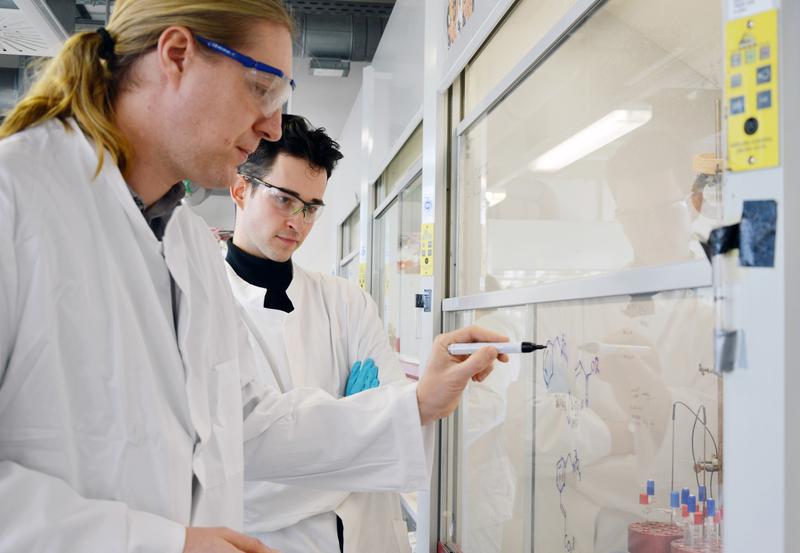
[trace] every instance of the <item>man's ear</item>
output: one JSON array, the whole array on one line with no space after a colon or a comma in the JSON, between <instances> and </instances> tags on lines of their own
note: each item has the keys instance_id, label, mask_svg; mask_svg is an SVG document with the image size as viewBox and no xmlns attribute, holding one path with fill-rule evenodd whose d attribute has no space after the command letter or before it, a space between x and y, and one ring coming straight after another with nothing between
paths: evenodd
<instances>
[{"instance_id":1,"label":"man's ear","mask_svg":"<svg viewBox=\"0 0 800 553\"><path fill-rule=\"evenodd\" d=\"M160 68L168 80L175 82L180 80L188 63L195 59L198 54L198 46L191 31L187 27L177 26L170 26L161 33L157 46L157 55Z\"/></svg>"},{"instance_id":2,"label":"man's ear","mask_svg":"<svg viewBox=\"0 0 800 553\"><path fill-rule=\"evenodd\" d=\"M234 184L229 187L229 192L232 199L238 209L243 210L246 202L250 194L251 185L240 175L237 175Z\"/></svg>"}]
</instances>

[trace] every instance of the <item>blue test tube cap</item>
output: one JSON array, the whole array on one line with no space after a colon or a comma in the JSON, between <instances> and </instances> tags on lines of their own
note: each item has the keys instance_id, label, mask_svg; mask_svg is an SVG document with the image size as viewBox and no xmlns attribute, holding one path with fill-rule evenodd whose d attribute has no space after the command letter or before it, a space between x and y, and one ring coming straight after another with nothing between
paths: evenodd
<instances>
[{"instance_id":1,"label":"blue test tube cap","mask_svg":"<svg viewBox=\"0 0 800 553\"><path fill-rule=\"evenodd\" d=\"M670 498L670 502L671 508L675 509L679 509L681 504L680 499L680 493L677 491L672 491L671 494Z\"/></svg>"},{"instance_id":2,"label":"blue test tube cap","mask_svg":"<svg viewBox=\"0 0 800 553\"><path fill-rule=\"evenodd\" d=\"M701 503L702 502L706 501L706 486L704 485L699 485L698 492L698 499Z\"/></svg>"},{"instance_id":3,"label":"blue test tube cap","mask_svg":"<svg viewBox=\"0 0 800 553\"><path fill-rule=\"evenodd\" d=\"M688 487L684 487L681 492L681 504L687 504L688 506L688 499L690 495L690 491Z\"/></svg>"},{"instance_id":4,"label":"blue test tube cap","mask_svg":"<svg viewBox=\"0 0 800 553\"><path fill-rule=\"evenodd\" d=\"M691 513L695 513L697 504L696 501L697 501L695 496L691 495L689 495L687 504L688 506L688 511Z\"/></svg>"},{"instance_id":5,"label":"blue test tube cap","mask_svg":"<svg viewBox=\"0 0 800 553\"><path fill-rule=\"evenodd\" d=\"M716 515L716 510L715 499L711 498L710 497L707 501L707 516L712 518Z\"/></svg>"},{"instance_id":6,"label":"blue test tube cap","mask_svg":"<svg viewBox=\"0 0 800 553\"><path fill-rule=\"evenodd\" d=\"M655 494L655 485L654 480L647 480L646 485L646 491L648 496L654 496Z\"/></svg>"}]
</instances>

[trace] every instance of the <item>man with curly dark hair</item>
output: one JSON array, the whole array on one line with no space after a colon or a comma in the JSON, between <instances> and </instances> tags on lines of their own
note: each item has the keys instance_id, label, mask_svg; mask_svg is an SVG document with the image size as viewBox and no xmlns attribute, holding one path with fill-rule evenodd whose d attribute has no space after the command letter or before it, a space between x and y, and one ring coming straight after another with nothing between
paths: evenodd
<instances>
[{"instance_id":1,"label":"man with curly dark hair","mask_svg":"<svg viewBox=\"0 0 800 553\"><path fill-rule=\"evenodd\" d=\"M283 115L281 139L275 142L262 141L257 150L239 168L239 179L229 190L238 210L233 238L227 244L228 277L248 325L254 349L265 356L263 377L284 391L299 387L318 387L335 397L348 396L380 384L397 385L405 380L371 297L354 284L342 278L305 271L290 259L311 231L324 206L323 197L331 173L342 156L338 145L320 128L314 128L302 116ZM245 530L285 553L335 553L341 551L409 552L410 547L397 493L351 493L281 485L263 482L245 482Z\"/></svg>"}]
</instances>

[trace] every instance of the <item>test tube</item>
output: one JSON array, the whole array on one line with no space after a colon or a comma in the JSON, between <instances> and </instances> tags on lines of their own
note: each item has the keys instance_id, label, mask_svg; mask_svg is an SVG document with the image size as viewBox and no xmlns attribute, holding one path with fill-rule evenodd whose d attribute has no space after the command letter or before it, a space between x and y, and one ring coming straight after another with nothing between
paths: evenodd
<instances>
[{"instance_id":1,"label":"test tube","mask_svg":"<svg viewBox=\"0 0 800 553\"><path fill-rule=\"evenodd\" d=\"M684 543L689 546L701 545L695 540L694 521L696 510L696 497L692 495L689 495L687 503L688 517L686 520L686 526L684 529Z\"/></svg>"},{"instance_id":2,"label":"test tube","mask_svg":"<svg viewBox=\"0 0 800 553\"><path fill-rule=\"evenodd\" d=\"M680 525L681 521L681 510L680 495L678 491L672 491L670 495L671 519L671 524L676 525Z\"/></svg>"},{"instance_id":3,"label":"test tube","mask_svg":"<svg viewBox=\"0 0 800 553\"><path fill-rule=\"evenodd\" d=\"M655 485L654 480L648 479L645 484L644 493L640 493L639 502L642 507L642 515L645 521L650 521L653 510L653 507L655 500L654 496L655 492Z\"/></svg>"},{"instance_id":4,"label":"test tube","mask_svg":"<svg viewBox=\"0 0 800 553\"><path fill-rule=\"evenodd\" d=\"M688 540L690 540L690 532L691 528L689 516L688 506L685 502L681 506L681 516L680 527L683 532L683 540L686 545L690 545Z\"/></svg>"},{"instance_id":5,"label":"test tube","mask_svg":"<svg viewBox=\"0 0 800 553\"><path fill-rule=\"evenodd\" d=\"M681 491L681 504L688 504L688 500L690 493L690 491L688 487L684 487Z\"/></svg>"},{"instance_id":6,"label":"test tube","mask_svg":"<svg viewBox=\"0 0 800 553\"><path fill-rule=\"evenodd\" d=\"M698 512L705 514L705 503L707 499L706 494L706 485L698 485L698 499L699 505Z\"/></svg>"},{"instance_id":7,"label":"test tube","mask_svg":"<svg viewBox=\"0 0 800 553\"><path fill-rule=\"evenodd\" d=\"M641 507L641 513L643 520L649 522L650 520L650 513L651 509L649 503L649 496L645 493L639 493L639 503Z\"/></svg>"},{"instance_id":8,"label":"test tube","mask_svg":"<svg viewBox=\"0 0 800 553\"><path fill-rule=\"evenodd\" d=\"M707 501L707 507L705 527L705 543L708 545L717 545L719 542L719 532L715 498L709 498Z\"/></svg>"},{"instance_id":9,"label":"test tube","mask_svg":"<svg viewBox=\"0 0 800 553\"><path fill-rule=\"evenodd\" d=\"M703 530L704 526L704 518L703 513L697 511L694 515L694 522L692 530L692 538L694 546L699 546L704 544Z\"/></svg>"}]
</instances>

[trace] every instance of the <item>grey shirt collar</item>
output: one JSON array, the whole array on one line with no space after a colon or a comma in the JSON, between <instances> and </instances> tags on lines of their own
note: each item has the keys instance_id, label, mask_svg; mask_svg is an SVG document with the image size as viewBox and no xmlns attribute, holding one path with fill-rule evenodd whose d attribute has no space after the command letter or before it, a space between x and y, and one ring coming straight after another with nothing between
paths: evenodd
<instances>
[{"instance_id":1,"label":"grey shirt collar","mask_svg":"<svg viewBox=\"0 0 800 553\"><path fill-rule=\"evenodd\" d=\"M145 207L144 203L138 195L129 187L129 190L137 206L142 213L146 221L158 240L162 239L168 222L174 210L185 195L185 188L183 184L179 182L174 185L159 199L148 207Z\"/></svg>"}]
</instances>

